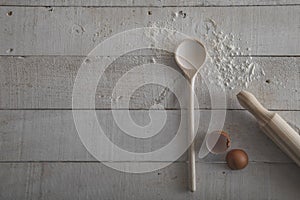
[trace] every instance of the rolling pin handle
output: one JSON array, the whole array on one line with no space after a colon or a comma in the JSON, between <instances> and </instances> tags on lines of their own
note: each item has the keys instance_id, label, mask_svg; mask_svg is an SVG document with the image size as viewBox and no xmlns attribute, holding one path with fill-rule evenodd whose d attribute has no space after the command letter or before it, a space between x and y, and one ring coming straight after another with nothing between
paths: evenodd
<instances>
[{"instance_id":1,"label":"rolling pin handle","mask_svg":"<svg viewBox=\"0 0 300 200\"><path fill-rule=\"evenodd\" d=\"M253 94L244 90L242 90L237 96L239 103L246 109L255 116L261 125L268 123L271 120L275 114L274 112L269 111L260 104L260 103Z\"/></svg>"},{"instance_id":2,"label":"rolling pin handle","mask_svg":"<svg viewBox=\"0 0 300 200\"><path fill-rule=\"evenodd\" d=\"M259 123L261 128L268 137L284 152L293 160L294 160L297 165L300 166L300 137L298 133L289 126L284 119L274 112L269 111L260 104L253 94L249 92L245 91L241 91L237 96L238 100L242 106L250 111L257 119Z\"/></svg>"}]
</instances>

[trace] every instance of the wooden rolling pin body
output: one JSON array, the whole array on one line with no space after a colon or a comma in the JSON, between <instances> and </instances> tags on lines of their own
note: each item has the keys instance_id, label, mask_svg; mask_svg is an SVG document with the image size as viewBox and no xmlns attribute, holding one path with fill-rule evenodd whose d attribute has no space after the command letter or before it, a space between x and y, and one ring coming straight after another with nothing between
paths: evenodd
<instances>
[{"instance_id":1,"label":"wooden rolling pin body","mask_svg":"<svg viewBox=\"0 0 300 200\"><path fill-rule=\"evenodd\" d=\"M262 106L255 97L254 95L249 92L245 91L241 91L237 96L240 103L243 107L251 112L258 121L259 124L264 133L276 144L278 145L280 149L284 152L294 161L295 161L298 166L300 166L300 135L293 129L289 126L287 122L283 119L275 112L269 111Z\"/></svg>"}]
</instances>

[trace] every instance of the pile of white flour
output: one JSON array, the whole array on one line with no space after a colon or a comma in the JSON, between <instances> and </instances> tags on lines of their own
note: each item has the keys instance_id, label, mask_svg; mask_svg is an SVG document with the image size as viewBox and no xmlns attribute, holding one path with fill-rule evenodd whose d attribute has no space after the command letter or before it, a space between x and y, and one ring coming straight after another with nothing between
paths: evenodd
<instances>
[{"instance_id":1,"label":"pile of white flour","mask_svg":"<svg viewBox=\"0 0 300 200\"><path fill-rule=\"evenodd\" d=\"M222 31L214 20L208 19L198 24L193 24L191 32L193 33L195 37L202 41L205 45L208 52L208 58L206 63L201 70L201 74L206 76L208 81L217 85L223 88L232 89L237 88L247 88L252 81L256 80L265 75L264 70L255 63L253 61L251 55L251 48L245 48L243 53L239 46L234 45L238 39L231 33L227 34ZM174 13L172 21L166 21L165 24L159 23L151 23L149 27L164 28L160 31L152 32L146 32L145 34L152 42L152 47L155 48L157 42L159 37L165 37L164 45L173 45L176 43L172 41L175 31L170 26L174 20L175 21L179 14Z\"/></svg>"}]
</instances>

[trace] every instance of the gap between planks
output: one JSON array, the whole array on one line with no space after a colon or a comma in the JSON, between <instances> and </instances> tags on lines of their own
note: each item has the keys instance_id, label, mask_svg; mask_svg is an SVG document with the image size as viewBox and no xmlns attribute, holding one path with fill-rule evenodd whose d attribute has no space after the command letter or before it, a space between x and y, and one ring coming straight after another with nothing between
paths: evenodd
<instances>
[{"instance_id":1,"label":"gap between planks","mask_svg":"<svg viewBox=\"0 0 300 200\"><path fill-rule=\"evenodd\" d=\"M49 55L37 55L25 54L15 55L17 54L12 55L4 54L0 54L0 57L14 57L18 58L39 57L70 57L81 58L85 58L88 56L80 55L57 55L53 54ZM300 57L300 53L299 55L261 55L254 55L248 54L250 55L242 55L234 56L230 56L230 58L246 58L250 57L261 58L296 58ZM172 57L172 55L168 54L138 54L136 55L122 55L122 57L126 57L124 58L135 56L146 56L144 57L151 56L168 56ZM99 56L102 57L116 57L114 56Z\"/></svg>"},{"instance_id":2,"label":"gap between planks","mask_svg":"<svg viewBox=\"0 0 300 200\"><path fill-rule=\"evenodd\" d=\"M92 161L88 161L82 160L83 161L78 160L74 161L68 160L70 161L64 160L66 161L55 161L51 160L47 161L43 160L39 161L34 161L30 160L26 161L22 160L23 161L0 161L0 164L16 164L21 163L19 164L28 163L166 163L169 161L100 161L96 160ZM253 164L277 164L285 164L289 165L292 164L296 164L292 161L281 161L277 162L271 161L248 161L248 163ZM226 161L218 161L212 162L214 161L206 162L197 160L194 162L201 164L226 164ZM176 160L178 161L174 161L171 163L188 163L188 161L180 160Z\"/></svg>"},{"instance_id":3,"label":"gap between planks","mask_svg":"<svg viewBox=\"0 0 300 200\"><path fill-rule=\"evenodd\" d=\"M161 5L163 6L155 5L137 5L127 6L117 5L113 6L105 5L101 6L91 5L92 6L85 5L87 6L81 5L67 5L69 6L63 5L49 5L45 4L39 5L26 5L10 4L0 5L2 7L32 7L36 8L43 7L52 8L50 7L57 8L73 8L71 7L78 8L195 8L218 7L267 7L283 7L296 6L300 6L299 2L294 4L276 4L262 5L258 4L248 5L237 4L233 5Z\"/></svg>"},{"instance_id":4,"label":"gap between planks","mask_svg":"<svg viewBox=\"0 0 300 200\"><path fill-rule=\"evenodd\" d=\"M184 108L178 109L180 108L174 108L156 109L137 108L128 108L130 109L122 108L117 109L101 108L89 109L85 108L79 109L81 108L74 108L76 109L68 108L0 108L1 111L32 111L39 111L37 110L45 111L49 111L53 110L54 111L58 111L63 110L61 111L68 110L98 110L102 111L117 110L125 110L140 111L159 110L168 110L172 111L181 110L188 110ZM194 110L204 111L206 110L210 110L215 111L213 110L224 111L246 111L246 109L234 109L236 108L222 109L204 108L195 108ZM274 111L300 111L300 109L269 109L267 110Z\"/></svg>"}]
</instances>

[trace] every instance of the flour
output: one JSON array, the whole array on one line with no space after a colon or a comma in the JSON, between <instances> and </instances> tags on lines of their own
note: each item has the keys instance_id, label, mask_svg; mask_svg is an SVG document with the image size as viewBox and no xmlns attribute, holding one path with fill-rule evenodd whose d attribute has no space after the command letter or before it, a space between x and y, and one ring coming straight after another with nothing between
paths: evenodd
<instances>
[{"instance_id":1,"label":"flour","mask_svg":"<svg viewBox=\"0 0 300 200\"><path fill-rule=\"evenodd\" d=\"M165 47L165 49L175 49L172 47L176 46L176 40L174 34L175 36L176 31L171 28L165 28L171 26L170 23L166 23L162 24L158 23L149 23L148 26L154 29L152 29L145 31L145 35L151 42L151 47L156 48L154 47L160 46L157 44L163 42Z\"/></svg>"},{"instance_id":2,"label":"flour","mask_svg":"<svg viewBox=\"0 0 300 200\"><path fill-rule=\"evenodd\" d=\"M243 50L234 43L241 38L237 38L232 32L227 34L223 32L215 21L210 19L192 24L192 29L191 31L194 36L203 42L206 46L208 59L206 63L201 70L202 75L206 76L210 84L215 84L223 88L232 89L237 87L242 88L247 88L253 80L258 80L261 76L265 76L264 70L254 62L251 56L251 49L248 47ZM178 17L186 17L186 13L176 12L172 14L172 19L162 22L149 24L149 27L160 28L164 29L155 29L145 33L145 35L152 41L154 49L157 45L157 41L164 41L164 45L168 45L175 46L174 38L175 30L172 30L174 23Z\"/></svg>"},{"instance_id":3,"label":"flour","mask_svg":"<svg viewBox=\"0 0 300 200\"><path fill-rule=\"evenodd\" d=\"M209 19L204 22L205 28L205 33L200 34L200 38L204 41L207 48L210 63L204 67L204 74L209 77L209 81L218 85L226 88L233 89L237 86L247 88L252 81L257 80L262 76L266 75L265 74L264 70L257 65L253 60L250 54L251 49L247 47L244 53L239 46L234 45L235 37L232 33L226 34L220 29L215 21ZM242 56L245 54L249 56Z\"/></svg>"},{"instance_id":4,"label":"flour","mask_svg":"<svg viewBox=\"0 0 300 200\"><path fill-rule=\"evenodd\" d=\"M156 60L153 56L153 58L151 58L151 62L154 64L156 64Z\"/></svg>"}]
</instances>

